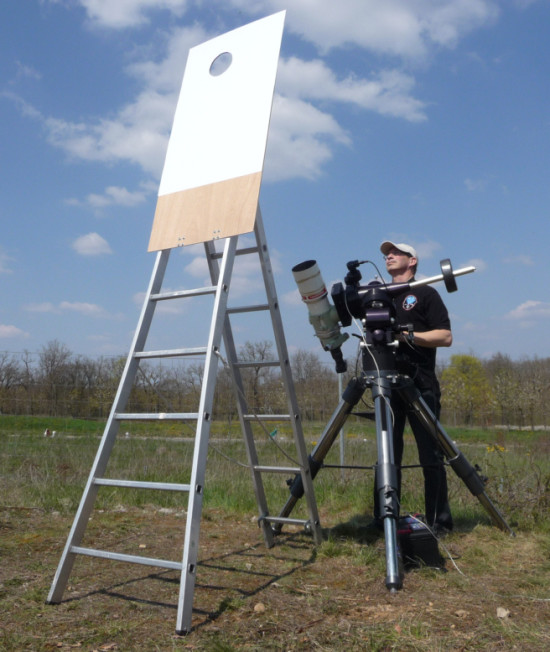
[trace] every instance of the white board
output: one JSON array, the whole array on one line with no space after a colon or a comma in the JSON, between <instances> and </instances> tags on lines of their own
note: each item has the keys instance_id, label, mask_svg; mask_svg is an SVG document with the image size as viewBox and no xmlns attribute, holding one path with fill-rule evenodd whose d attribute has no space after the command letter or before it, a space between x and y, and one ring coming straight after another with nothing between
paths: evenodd
<instances>
[{"instance_id":1,"label":"white board","mask_svg":"<svg viewBox=\"0 0 550 652\"><path fill-rule=\"evenodd\" d=\"M285 14L283 11L217 37L190 50L180 93L160 184L157 204L149 246L150 251L203 242L253 231L257 207Z\"/></svg>"}]
</instances>

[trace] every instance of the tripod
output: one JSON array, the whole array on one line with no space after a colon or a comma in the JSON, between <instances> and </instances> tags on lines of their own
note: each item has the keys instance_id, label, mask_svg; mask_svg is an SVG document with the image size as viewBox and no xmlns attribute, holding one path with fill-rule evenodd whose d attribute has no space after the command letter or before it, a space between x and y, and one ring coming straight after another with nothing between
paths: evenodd
<instances>
[{"instance_id":1,"label":"tripod","mask_svg":"<svg viewBox=\"0 0 550 652\"><path fill-rule=\"evenodd\" d=\"M395 325L391 293L402 290L403 286L445 280L449 291L455 290L454 276L467 271L452 272L449 261L442 261L443 276L393 287L374 284L361 288L358 284L361 277L357 270L359 261L352 261L348 265L347 288L338 283L333 287L332 296L342 325L349 325L352 316L361 317L363 332L361 345L363 349L361 374L351 380L345 390L337 407L309 457L310 472L313 479L322 467L323 461L348 417L367 389L371 390L376 428L377 458L376 469L376 490L384 532L386 559L386 587L393 593L402 587L397 540L397 526L399 518L399 506L398 469L394 459L393 432L393 417L390 405L392 392L397 392L409 411L413 412L433 438L436 445L460 479L483 506L497 527L513 535L513 532L500 512L486 494L484 481L445 431L410 378L398 372L396 361L396 334L405 330L411 331L410 325ZM304 492L300 474L290 483L290 495L280 514L283 518L288 516ZM333 356L337 362L340 356Z\"/></svg>"}]
</instances>

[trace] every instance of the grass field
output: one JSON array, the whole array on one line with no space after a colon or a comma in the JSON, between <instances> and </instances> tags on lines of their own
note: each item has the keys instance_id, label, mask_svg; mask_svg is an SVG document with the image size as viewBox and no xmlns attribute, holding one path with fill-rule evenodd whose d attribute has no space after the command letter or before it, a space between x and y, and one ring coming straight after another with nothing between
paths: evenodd
<instances>
[{"instance_id":1,"label":"grass field","mask_svg":"<svg viewBox=\"0 0 550 652\"><path fill-rule=\"evenodd\" d=\"M494 527L483 508L449 469L450 496L457 530L438 545L447 562L442 570L425 567L408 571L402 589L392 596L384 586L385 566L384 541L368 528L372 506L372 465L376 458L373 427L349 422L346 428L345 463L360 469L324 468L313 483L326 538L319 547L302 530L285 529L273 549L267 549L256 523L257 509L240 433L236 425L214 424L207 470L192 632L184 638L174 635L178 590L177 572L87 558L78 558L61 605L44 604L103 430L101 422L0 416L0 649L11 650L232 650L237 649L316 650L546 650L550 648L550 436L545 433L448 430L468 459L488 477L487 492L517 534L514 538ZM162 558L181 559L187 496L173 493L102 488L82 545ZM123 426L106 475L118 478L187 482L192 454L191 432L168 424ZM280 424L274 438L260 432L258 448L262 463L289 465L282 451L293 456L289 435ZM405 469L402 513L423 511L422 482L419 468ZM289 495L283 475L265 476L270 511L276 514ZM310 450L323 426L305 427ZM325 462L338 465L340 453L336 444ZM412 439L406 447L408 465L416 461ZM304 515L303 504L292 515ZM47 427L56 436L44 437Z\"/></svg>"}]
</instances>

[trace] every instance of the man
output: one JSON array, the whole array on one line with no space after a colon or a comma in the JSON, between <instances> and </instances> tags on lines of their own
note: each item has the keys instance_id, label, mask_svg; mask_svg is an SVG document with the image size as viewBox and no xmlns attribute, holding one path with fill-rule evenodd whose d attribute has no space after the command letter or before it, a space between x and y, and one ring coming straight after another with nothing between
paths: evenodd
<instances>
[{"instance_id":1,"label":"man","mask_svg":"<svg viewBox=\"0 0 550 652\"><path fill-rule=\"evenodd\" d=\"M394 296L397 323L401 325L413 324L413 333L406 332L397 336L399 343L396 359L397 372L410 377L433 414L439 419L440 409L440 388L435 372L436 348L452 344L451 326L447 310L438 292L430 284L409 289L405 289ZM452 530L453 524L448 498L447 479L442 455L433 438L414 414L410 412L398 394L393 392L391 402L392 411L394 416L393 431L395 462L398 468L398 488L400 496L401 482L401 464L403 452L403 433L407 417L416 441L420 463L423 468L425 496L425 514L427 523L439 536ZM394 283L407 283L414 280L418 262L416 250L408 244L385 241L380 248L385 257L386 268ZM375 518L377 508L375 503Z\"/></svg>"}]
</instances>

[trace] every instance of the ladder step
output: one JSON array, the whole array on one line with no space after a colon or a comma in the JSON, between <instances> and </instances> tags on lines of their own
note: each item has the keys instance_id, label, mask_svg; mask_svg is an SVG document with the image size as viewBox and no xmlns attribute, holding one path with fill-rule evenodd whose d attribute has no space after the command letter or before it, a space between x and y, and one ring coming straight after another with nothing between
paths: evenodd
<instances>
[{"instance_id":1,"label":"ladder step","mask_svg":"<svg viewBox=\"0 0 550 652\"><path fill-rule=\"evenodd\" d=\"M138 359L153 358L178 357L200 355L206 355L208 348L206 347L194 347L192 348L172 349L168 350L148 351L135 352L133 357Z\"/></svg>"},{"instance_id":2,"label":"ladder step","mask_svg":"<svg viewBox=\"0 0 550 652\"><path fill-rule=\"evenodd\" d=\"M127 420L142 420L146 421L165 420L174 420L178 421L197 420L200 414L196 413L116 413L115 418L120 421Z\"/></svg>"},{"instance_id":3,"label":"ladder step","mask_svg":"<svg viewBox=\"0 0 550 652\"><path fill-rule=\"evenodd\" d=\"M297 525L301 525L306 526L311 522L308 520L291 518L287 517L264 516L260 519L271 523L275 523Z\"/></svg>"},{"instance_id":4,"label":"ladder step","mask_svg":"<svg viewBox=\"0 0 550 652\"><path fill-rule=\"evenodd\" d=\"M162 293L152 294L150 295L150 299L154 301L170 300L173 299L214 294L217 290L216 286L207 286L205 287L187 290L174 291Z\"/></svg>"},{"instance_id":5,"label":"ladder step","mask_svg":"<svg viewBox=\"0 0 550 652\"><path fill-rule=\"evenodd\" d=\"M73 546L69 549L71 553L84 555L112 560L159 567L176 570L182 570L182 562L172 561L119 553L77 546Z\"/></svg>"},{"instance_id":6,"label":"ladder step","mask_svg":"<svg viewBox=\"0 0 550 652\"><path fill-rule=\"evenodd\" d=\"M95 485L119 487L161 490L174 491L181 491L190 492L190 484L168 483L145 481L122 480L106 478L95 478L93 482Z\"/></svg>"},{"instance_id":7,"label":"ladder step","mask_svg":"<svg viewBox=\"0 0 550 652\"><path fill-rule=\"evenodd\" d=\"M251 247L239 249L236 250L235 253L236 256L244 255L248 255L254 253L258 253L258 246L251 246ZM220 259L224 256L222 252L216 252L210 255L212 259Z\"/></svg>"},{"instance_id":8,"label":"ladder step","mask_svg":"<svg viewBox=\"0 0 550 652\"><path fill-rule=\"evenodd\" d=\"M292 418L287 414L264 414L260 415L252 414L245 414L242 418L246 421L288 421Z\"/></svg>"},{"instance_id":9,"label":"ladder step","mask_svg":"<svg viewBox=\"0 0 550 652\"><path fill-rule=\"evenodd\" d=\"M244 306L228 308L227 311L228 314L233 314L244 313L269 310L269 304L258 304L256 305Z\"/></svg>"},{"instance_id":10,"label":"ladder step","mask_svg":"<svg viewBox=\"0 0 550 652\"><path fill-rule=\"evenodd\" d=\"M256 471L265 472L279 473L296 475L300 473L300 468L296 467L277 467L269 466L255 465L251 468Z\"/></svg>"},{"instance_id":11,"label":"ladder step","mask_svg":"<svg viewBox=\"0 0 550 652\"><path fill-rule=\"evenodd\" d=\"M271 361L253 361L239 362L233 363L232 367L241 368L252 368L275 367L281 366L280 361L276 360Z\"/></svg>"}]
</instances>

